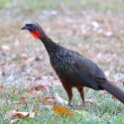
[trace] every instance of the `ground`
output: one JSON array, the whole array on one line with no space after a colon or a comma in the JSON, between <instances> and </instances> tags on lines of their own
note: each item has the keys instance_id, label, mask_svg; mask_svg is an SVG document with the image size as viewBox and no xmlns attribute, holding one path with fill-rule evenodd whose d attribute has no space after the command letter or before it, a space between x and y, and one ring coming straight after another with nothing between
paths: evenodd
<instances>
[{"instance_id":1,"label":"ground","mask_svg":"<svg viewBox=\"0 0 124 124\"><path fill-rule=\"evenodd\" d=\"M124 4L123 0L117 0L119 1L112 0L108 2L107 0L101 1L96 0L78 1L73 1L69 0L63 1L55 0L51 1L45 0L36 0L35 2L20 0L0 0L0 38L0 102L0 124L10 123L11 119L9 117L5 118L6 113L12 110L26 111L29 112L33 111L37 112L36 116L33 118L20 119L19 123L23 123L30 124L34 123L38 124L42 123L57 124L64 124L68 123L73 124L77 123L96 124L96 123L103 124L119 124L124 123L123 115L124 113L124 106L116 99L105 91L98 92L87 88L85 90L85 96L88 102L84 108L81 103L81 99L77 92L74 88L73 107L57 102L57 105L68 108L74 115L73 117L61 116L57 116L53 115L52 110L53 103L49 103L49 107L45 107L48 105L48 101L46 99L46 103L38 102L40 98L52 97L56 94L60 96L64 100L68 100L67 96L58 78L54 72L50 64L48 55L42 43L31 36L28 31L21 31L21 27L26 23L31 22L36 22L40 24L48 36L57 43L69 49L76 51L90 59L97 64L105 73L108 79L124 90L123 82L124 80L124 66L123 62L124 56L124 10L123 6ZM80 111L81 113L76 114L76 110Z\"/></svg>"}]
</instances>

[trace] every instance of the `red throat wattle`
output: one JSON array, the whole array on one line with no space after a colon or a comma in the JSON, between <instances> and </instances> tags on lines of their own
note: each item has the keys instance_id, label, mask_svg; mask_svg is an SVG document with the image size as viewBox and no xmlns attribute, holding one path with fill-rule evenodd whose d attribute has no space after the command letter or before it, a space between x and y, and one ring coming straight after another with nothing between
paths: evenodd
<instances>
[{"instance_id":1,"label":"red throat wattle","mask_svg":"<svg viewBox=\"0 0 124 124\"><path fill-rule=\"evenodd\" d=\"M34 38L39 39L40 37L40 33L37 31L30 31L31 35L32 34Z\"/></svg>"}]
</instances>

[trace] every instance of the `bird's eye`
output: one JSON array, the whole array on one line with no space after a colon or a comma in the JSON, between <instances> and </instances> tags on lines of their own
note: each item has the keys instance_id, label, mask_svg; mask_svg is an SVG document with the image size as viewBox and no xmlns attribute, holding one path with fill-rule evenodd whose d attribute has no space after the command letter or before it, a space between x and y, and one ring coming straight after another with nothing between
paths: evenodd
<instances>
[{"instance_id":1,"label":"bird's eye","mask_svg":"<svg viewBox=\"0 0 124 124\"><path fill-rule=\"evenodd\" d=\"M32 27L35 27L34 23L33 25L32 23Z\"/></svg>"},{"instance_id":2,"label":"bird's eye","mask_svg":"<svg viewBox=\"0 0 124 124\"><path fill-rule=\"evenodd\" d=\"M36 30L37 28L35 24L33 24L31 25L32 29L32 30Z\"/></svg>"}]
</instances>

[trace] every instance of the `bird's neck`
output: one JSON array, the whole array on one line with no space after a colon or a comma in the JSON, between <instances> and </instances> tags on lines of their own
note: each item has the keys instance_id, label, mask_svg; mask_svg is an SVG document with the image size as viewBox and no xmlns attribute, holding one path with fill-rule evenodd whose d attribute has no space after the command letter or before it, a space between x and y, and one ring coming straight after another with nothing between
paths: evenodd
<instances>
[{"instance_id":1,"label":"bird's neck","mask_svg":"<svg viewBox=\"0 0 124 124\"><path fill-rule=\"evenodd\" d=\"M51 40L49 37L45 36L46 37L41 38L41 40L43 43L46 49L49 54L52 52L56 52L56 51L60 46Z\"/></svg>"}]
</instances>

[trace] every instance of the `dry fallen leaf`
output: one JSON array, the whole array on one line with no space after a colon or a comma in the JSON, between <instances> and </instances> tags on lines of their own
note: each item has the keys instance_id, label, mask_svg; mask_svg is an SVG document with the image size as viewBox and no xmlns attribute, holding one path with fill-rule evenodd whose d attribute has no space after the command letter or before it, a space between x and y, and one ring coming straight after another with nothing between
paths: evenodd
<instances>
[{"instance_id":1,"label":"dry fallen leaf","mask_svg":"<svg viewBox=\"0 0 124 124\"><path fill-rule=\"evenodd\" d=\"M85 100L85 103L88 104L93 104L94 102L94 100L92 99L89 99Z\"/></svg>"},{"instance_id":2,"label":"dry fallen leaf","mask_svg":"<svg viewBox=\"0 0 124 124\"><path fill-rule=\"evenodd\" d=\"M22 118L29 117L30 114L26 112L19 112L18 114L17 112L15 116L19 118Z\"/></svg>"},{"instance_id":3,"label":"dry fallen leaf","mask_svg":"<svg viewBox=\"0 0 124 124\"><path fill-rule=\"evenodd\" d=\"M33 97L37 96L37 91L35 90L28 90L27 92L30 98L35 98Z\"/></svg>"},{"instance_id":4,"label":"dry fallen leaf","mask_svg":"<svg viewBox=\"0 0 124 124\"><path fill-rule=\"evenodd\" d=\"M33 87L30 89L35 89L36 91L40 91L44 92L48 90L47 89L45 86L41 85L38 85Z\"/></svg>"},{"instance_id":5,"label":"dry fallen leaf","mask_svg":"<svg viewBox=\"0 0 124 124\"><path fill-rule=\"evenodd\" d=\"M4 87L2 86L0 86L0 91L3 91L4 89Z\"/></svg>"},{"instance_id":6,"label":"dry fallen leaf","mask_svg":"<svg viewBox=\"0 0 124 124\"><path fill-rule=\"evenodd\" d=\"M23 118L27 117L34 118L36 114L35 112L17 112L15 116L19 118Z\"/></svg>"},{"instance_id":7,"label":"dry fallen leaf","mask_svg":"<svg viewBox=\"0 0 124 124\"><path fill-rule=\"evenodd\" d=\"M91 104L95 103L96 104L95 100L93 99L86 99L85 102L85 104ZM80 109L80 108L84 107L83 102L80 102L75 106ZM98 103L98 102L97 101L97 103Z\"/></svg>"},{"instance_id":8,"label":"dry fallen leaf","mask_svg":"<svg viewBox=\"0 0 124 124\"><path fill-rule=\"evenodd\" d=\"M35 78L34 81L41 80L42 79L41 76L39 76Z\"/></svg>"},{"instance_id":9,"label":"dry fallen leaf","mask_svg":"<svg viewBox=\"0 0 124 124\"><path fill-rule=\"evenodd\" d=\"M5 116L5 119L10 118L10 119L19 118L23 118L27 117L34 118L36 114L35 112L20 112L17 110L14 110L7 112Z\"/></svg>"},{"instance_id":10,"label":"dry fallen leaf","mask_svg":"<svg viewBox=\"0 0 124 124\"><path fill-rule=\"evenodd\" d=\"M58 93L54 93L53 96L56 101L57 102L58 102L63 105L68 104L68 102L67 101L60 97Z\"/></svg>"},{"instance_id":11,"label":"dry fallen leaf","mask_svg":"<svg viewBox=\"0 0 124 124\"><path fill-rule=\"evenodd\" d=\"M48 92L52 84L51 83L53 79L52 79L49 77L43 77L39 76L33 79L31 79L33 83L31 85L30 89L33 90L45 92Z\"/></svg>"},{"instance_id":12,"label":"dry fallen leaf","mask_svg":"<svg viewBox=\"0 0 124 124\"><path fill-rule=\"evenodd\" d=\"M113 101L114 100L116 100L118 99L114 96L112 96Z\"/></svg>"},{"instance_id":13,"label":"dry fallen leaf","mask_svg":"<svg viewBox=\"0 0 124 124\"><path fill-rule=\"evenodd\" d=\"M44 92L48 92L49 90L48 86L46 86L39 84L35 83L37 84L33 84L33 86L31 86L27 92L30 97L32 98L38 95L40 95Z\"/></svg>"},{"instance_id":14,"label":"dry fallen leaf","mask_svg":"<svg viewBox=\"0 0 124 124\"><path fill-rule=\"evenodd\" d=\"M62 115L66 115L72 117L73 115L72 114L68 109L68 108L57 106L59 105L54 105L53 108L54 114L58 113Z\"/></svg>"},{"instance_id":15,"label":"dry fallen leaf","mask_svg":"<svg viewBox=\"0 0 124 124\"><path fill-rule=\"evenodd\" d=\"M44 98L40 98L39 101L40 103L45 102L50 103L54 103L55 101L54 97L42 97Z\"/></svg>"},{"instance_id":16,"label":"dry fallen leaf","mask_svg":"<svg viewBox=\"0 0 124 124\"><path fill-rule=\"evenodd\" d=\"M19 101L16 102L16 104L26 104L30 101L26 98L24 97L21 97Z\"/></svg>"},{"instance_id":17,"label":"dry fallen leaf","mask_svg":"<svg viewBox=\"0 0 124 124\"><path fill-rule=\"evenodd\" d=\"M19 111L17 110L12 110L8 112L5 114L5 119L10 118L11 118L11 119L15 117L15 114Z\"/></svg>"}]
</instances>

